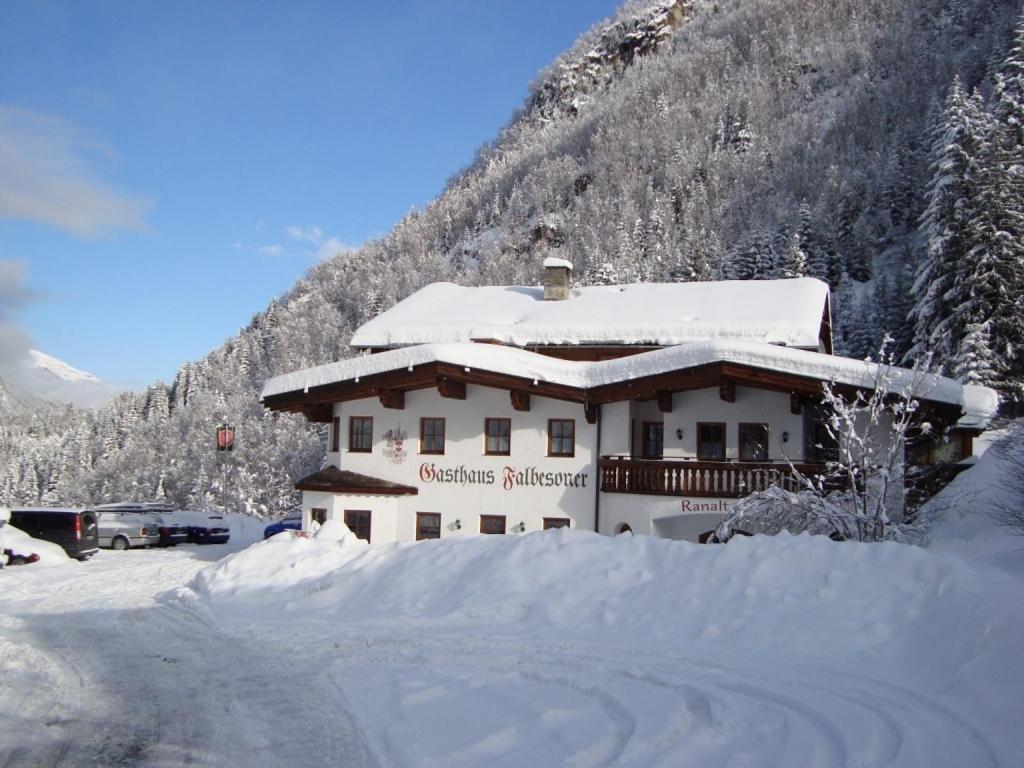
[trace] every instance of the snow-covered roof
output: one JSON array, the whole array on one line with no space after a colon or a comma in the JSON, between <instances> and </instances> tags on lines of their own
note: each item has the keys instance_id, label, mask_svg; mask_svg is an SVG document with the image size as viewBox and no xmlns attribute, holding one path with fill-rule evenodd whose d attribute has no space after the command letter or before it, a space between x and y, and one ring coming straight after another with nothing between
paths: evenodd
<instances>
[{"instance_id":1,"label":"snow-covered roof","mask_svg":"<svg viewBox=\"0 0 1024 768\"><path fill-rule=\"evenodd\" d=\"M669 346L695 340L732 339L817 349L829 286L815 278L781 280L635 284L574 288L566 301L544 301L542 287L502 286L465 287L445 282L430 284L361 326L351 338L354 347L396 347L428 343L457 343L473 341L494 341L515 346L596 344Z\"/></svg>"},{"instance_id":2,"label":"snow-covered roof","mask_svg":"<svg viewBox=\"0 0 1024 768\"><path fill-rule=\"evenodd\" d=\"M588 389L714 363L730 363L867 389L874 389L879 373L878 364L804 350L746 341L716 340L692 342L615 359L595 362L567 360L511 347L472 343L426 344L357 357L276 377L266 382L261 397L265 398L403 369L411 371L417 366L429 363L441 363L582 389ZM994 413L998 400L995 392L985 387L965 386L952 379L894 367L888 388L896 393L912 387L915 397L960 406L964 413L959 426L982 429Z\"/></svg>"},{"instance_id":3,"label":"snow-covered roof","mask_svg":"<svg viewBox=\"0 0 1024 768\"><path fill-rule=\"evenodd\" d=\"M543 261L543 268L565 268L572 270L574 265L568 260L556 257L546 257Z\"/></svg>"},{"instance_id":4,"label":"snow-covered roof","mask_svg":"<svg viewBox=\"0 0 1024 768\"><path fill-rule=\"evenodd\" d=\"M987 387L975 385L963 385L962 402L964 412L957 425L967 429L985 429L999 406L999 397L996 391Z\"/></svg>"}]
</instances>

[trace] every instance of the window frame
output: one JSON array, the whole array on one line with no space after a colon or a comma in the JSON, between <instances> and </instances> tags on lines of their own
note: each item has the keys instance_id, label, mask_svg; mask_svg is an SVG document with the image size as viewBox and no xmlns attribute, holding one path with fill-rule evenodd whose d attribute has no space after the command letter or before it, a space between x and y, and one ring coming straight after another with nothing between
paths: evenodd
<instances>
[{"instance_id":1,"label":"window frame","mask_svg":"<svg viewBox=\"0 0 1024 768\"><path fill-rule=\"evenodd\" d=\"M543 517L542 530L545 530L561 528L571 528L571 519L567 517Z\"/></svg>"},{"instance_id":2,"label":"window frame","mask_svg":"<svg viewBox=\"0 0 1024 768\"><path fill-rule=\"evenodd\" d=\"M497 456L511 456L511 419L506 417L485 417L484 432L484 455ZM504 423L507 427L507 435L504 436L500 435L495 436L496 441L503 439L507 441L507 447L505 451L495 450L490 450L490 440L491 438L489 426L492 423Z\"/></svg>"},{"instance_id":3,"label":"window frame","mask_svg":"<svg viewBox=\"0 0 1024 768\"><path fill-rule=\"evenodd\" d=\"M348 446L348 451L352 453L371 453L373 445L373 416L349 416ZM369 423L369 428L368 435L364 435L360 432L360 437L368 436L369 446L364 448L355 445L355 440L356 434L354 428L355 421L364 421Z\"/></svg>"},{"instance_id":4,"label":"window frame","mask_svg":"<svg viewBox=\"0 0 1024 768\"><path fill-rule=\"evenodd\" d=\"M737 459L742 462L749 463L766 463L770 461L770 427L768 423L758 422L740 422L737 426ZM762 431L764 438L764 457L760 459L756 458L745 458L743 454L744 444L743 438L744 432L744 428L752 428L758 428Z\"/></svg>"},{"instance_id":5,"label":"window frame","mask_svg":"<svg viewBox=\"0 0 1024 768\"><path fill-rule=\"evenodd\" d=\"M486 535L503 535L507 534L507 515L490 515L480 514L479 531L480 533ZM484 530L484 524L485 520L501 520L501 531L490 531Z\"/></svg>"},{"instance_id":6,"label":"window frame","mask_svg":"<svg viewBox=\"0 0 1024 768\"><path fill-rule=\"evenodd\" d=\"M315 521L322 525L327 521L327 509L320 507L312 507L310 510L310 522Z\"/></svg>"},{"instance_id":7,"label":"window frame","mask_svg":"<svg viewBox=\"0 0 1024 768\"><path fill-rule=\"evenodd\" d=\"M361 526L357 525L355 529L349 522L349 514L366 515L366 528L367 528L365 541L369 544L371 542L372 526L372 510L360 509L346 509L343 513L343 519L345 524L358 538L362 539L357 530Z\"/></svg>"},{"instance_id":8,"label":"window frame","mask_svg":"<svg viewBox=\"0 0 1024 768\"><path fill-rule=\"evenodd\" d=\"M445 417L421 417L420 422L419 445L419 453L422 455L444 455L446 444L446 421ZM441 422L440 438L441 446L439 450L430 450L425 447L425 440L424 427L426 422ZM429 436L436 439L437 434Z\"/></svg>"},{"instance_id":9,"label":"window frame","mask_svg":"<svg viewBox=\"0 0 1024 768\"><path fill-rule=\"evenodd\" d=\"M643 421L640 434L641 440L641 458L648 459L659 460L664 458L664 420L658 421ZM661 449L657 454L648 452L648 443L649 427L660 427L661 433L660 445Z\"/></svg>"},{"instance_id":10,"label":"window frame","mask_svg":"<svg viewBox=\"0 0 1024 768\"><path fill-rule=\"evenodd\" d=\"M442 527L440 513L426 512L416 512L416 520L415 541L435 539L440 539ZM421 520L426 518L434 519L437 523L437 536L421 535Z\"/></svg>"},{"instance_id":11,"label":"window frame","mask_svg":"<svg viewBox=\"0 0 1024 768\"><path fill-rule=\"evenodd\" d=\"M725 422L697 422L696 443L696 451L697 459L703 461L725 461L727 454L727 427ZM717 427L721 430L721 457L706 456L702 451L701 429L706 426Z\"/></svg>"},{"instance_id":12,"label":"window frame","mask_svg":"<svg viewBox=\"0 0 1024 768\"><path fill-rule=\"evenodd\" d=\"M575 457L575 419L571 418L549 418L548 424L547 457ZM554 438L554 426L556 423L561 424L571 424L571 433L568 438L561 434L558 438ZM554 442L556 439L562 441L567 439L571 441L570 451L554 451Z\"/></svg>"},{"instance_id":13,"label":"window frame","mask_svg":"<svg viewBox=\"0 0 1024 768\"><path fill-rule=\"evenodd\" d=\"M336 453L340 451L340 441L341 419L338 415L332 418L332 423L331 446L330 451Z\"/></svg>"}]
</instances>

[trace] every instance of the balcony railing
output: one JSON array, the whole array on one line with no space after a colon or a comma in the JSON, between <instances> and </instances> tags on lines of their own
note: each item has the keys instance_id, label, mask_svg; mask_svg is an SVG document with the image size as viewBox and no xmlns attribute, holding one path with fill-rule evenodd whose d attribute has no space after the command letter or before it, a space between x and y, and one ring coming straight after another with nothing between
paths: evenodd
<instances>
[{"instance_id":1,"label":"balcony railing","mask_svg":"<svg viewBox=\"0 0 1024 768\"><path fill-rule=\"evenodd\" d=\"M604 456L598 460L602 492L693 497L739 498L774 485L796 492L801 486L793 468L808 478L818 477L826 470L823 464L756 463L731 461L651 460Z\"/></svg>"}]
</instances>

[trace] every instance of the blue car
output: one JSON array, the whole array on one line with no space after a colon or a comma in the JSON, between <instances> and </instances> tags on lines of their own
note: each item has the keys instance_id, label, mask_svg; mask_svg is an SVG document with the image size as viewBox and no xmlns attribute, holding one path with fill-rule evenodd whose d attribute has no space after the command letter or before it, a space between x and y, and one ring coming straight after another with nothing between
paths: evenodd
<instances>
[{"instance_id":1,"label":"blue car","mask_svg":"<svg viewBox=\"0 0 1024 768\"><path fill-rule=\"evenodd\" d=\"M282 532L286 530L301 530L302 522L301 516L290 516L278 521L270 524L265 527L263 537L265 539Z\"/></svg>"}]
</instances>

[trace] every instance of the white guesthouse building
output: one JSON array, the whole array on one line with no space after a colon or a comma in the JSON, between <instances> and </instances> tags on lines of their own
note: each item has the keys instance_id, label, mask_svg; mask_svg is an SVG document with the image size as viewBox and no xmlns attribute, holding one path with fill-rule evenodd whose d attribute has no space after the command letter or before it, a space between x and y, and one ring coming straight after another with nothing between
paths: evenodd
<instances>
[{"instance_id":1,"label":"white guesthouse building","mask_svg":"<svg viewBox=\"0 0 1024 768\"><path fill-rule=\"evenodd\" d=\"M310 420L330 425L327 467L300 481L304 529L312 518L342 520L358 535L376 544L473 533L518 533L565 525L612 534L624 531L693 540L715 527L735 500L772 482L793 484L790 462L812 475L827 457L819 407L824 381L853 390L873 387L875 366L832 355L828 286L815 279L570 287L570 263L547 258L543 287L462 287L448 283L432 283L356 330L350 344L363 354L338 362L277 377L266 382L261 401L269 409L304 413ZM995 392L932 376L919 398L930 421L950 429L930 450L915 450L916 462L955 462L971 454L971 440L986 424L997 404Z\"/></svg>"}]
</instances>

